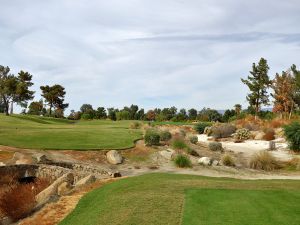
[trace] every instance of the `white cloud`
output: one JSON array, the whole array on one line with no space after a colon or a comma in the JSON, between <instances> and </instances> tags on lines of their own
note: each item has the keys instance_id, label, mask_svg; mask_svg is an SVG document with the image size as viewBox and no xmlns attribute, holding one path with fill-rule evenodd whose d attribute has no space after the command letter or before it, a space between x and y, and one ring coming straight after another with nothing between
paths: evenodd
<instances>
[{"instance_id":1,"label":"white cloud","mask_svg":"<svg viewBox=\"0 0 300 225\"><path fill-rule=\"evenodd\" d=\"M70 109L78 109L82 103L90 103L96 106L115 106L120 107L134 103L146 108L155 107L165 107L173 105L179 107L195 107L199 109L205 106L216 108L228 108L239 102L246 105L245 98L247 90L240 81L240 77L245 77L250 69L252 62L257 62L261 56L267 58L271 67L270 76L285 69L298 60L300 56L300 27L298 26L300 5L297 0L277 1L268 1L209 0L178 1L170 0L112 0L108 1L100 0L85 1L81 0L52 0L48 1L30 0L10 0L1 3L0 26L0 64L9 65L15 73L22 69L27 70L34 75L35 89L37 93L36 99L40 98L39 85L59 83L65 86L67 91L66 99L70 104Z\"/></svg>"}]
</instances>

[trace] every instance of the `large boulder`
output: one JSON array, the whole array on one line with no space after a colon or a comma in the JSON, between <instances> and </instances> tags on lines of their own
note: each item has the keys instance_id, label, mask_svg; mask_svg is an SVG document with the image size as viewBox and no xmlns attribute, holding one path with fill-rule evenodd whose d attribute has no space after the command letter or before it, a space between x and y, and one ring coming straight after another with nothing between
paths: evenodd
<instances>
[{"instance_id":1,"label":"large boulder","mask_svg":"<svg viewBox=\"0 0 300 225\"><path fill-rule=\"evenodd\" d=\"M166 149L168 150L163 150L158 153L164 158L168 160L171 160L173 156L175 153L176 152L172 149Z\"/></svg>"},{"instance_id":2,"label":"large boulder","mask_svg":"<svg viewBox=\"0 0 300 225\"><path fill-rule=\"evenodd\" d=\"M110 150L112 151L107 152L106 157L107 157L107 161L111 164L117 165L115 164L121 164L123 160L123 158L118 151L114 150Z\"/></svg>"},{"instance_id":3,"label":"large boulder","mask_svg":"<svg viewBox=\"0 0 300 225\"><path fill-rule=\"evenodd\" d=\"M60 185L66 182L67 183L72 186L74 181L74 177L73 173L67 173L62 176L55 181L48 187L39 193L36 197L37 206L36 207L38 208L45 204L46 203L54 197L56 197L58 194L58 187L60 187L60 195L63 191L63 187ZM67 186L66 184L63 185Z\"/></svg>"},{"instance_id":4,"label":"large boulder","mask_svg":"<svg viewBox=\"0 0 300 225\"><path fill-rule=\"evenodd\" d=\"M212 159L208 157L201 157L198 161L198 163L202 165L209 166L212 164Z\"/></svg>"},{"instance_id":5,"label":"large boulder","mask_svg":"<svg viewBox=\"0 0 300 225\"><path fill-rule=\"evenodd\" d=\"M254 138L256 140L263 140L263 138L265 134L264 132L257 132Z\"/></svg>"}]
</instances>

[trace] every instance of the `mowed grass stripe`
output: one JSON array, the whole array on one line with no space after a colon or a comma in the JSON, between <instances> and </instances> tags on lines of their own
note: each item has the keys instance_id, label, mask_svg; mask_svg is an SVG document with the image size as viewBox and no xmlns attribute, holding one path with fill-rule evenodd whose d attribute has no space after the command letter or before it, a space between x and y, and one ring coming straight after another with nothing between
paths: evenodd
<instances>
[{"instance_id":1,"label":"mowed grass stripe","mask_svg":"<svg viewBox=\"0 0 300 225\"><path fill-rule=\"evenodd\" d=\"M300 224L300 191L276 190L243 190L221 189L199 189L195 190L187 190L186 195L184 211L183 225L263 225L296 225Z\"/></svg>"},{"instance_id":2,"label":"mowed grass stripe","mask_svg":"<svg viewBox=\"0 0 300 225\"><path fill-rule=\"evenodd\" d=\"M118 224L127 225L177 225L181 224L183 213L186 209L183 205L185 201L185 192L189 189L209 188L218 190L219 188L224 189L250 190L288 190L292 193L300 189L300 181L265 180L253 181L219 178L215 178L187 175L163 174L158 173L144 175L137 177L126 178L104 186L89 193L80 200L75 210L62 221L59 225L114 225ZM240 200L236 199L236 210L241 209L238 205ZM197 216L199 211L191 212ZM275 203L273 207L278 207Z\"/></svg>"},{"instance_id":3,"label":"mowed grass stripe","mask_svg":"<svg viewBox=\"0 0 300 225\"><path fill-rule=\"evenodd\" d=\"M133 121L106 121L102 120L86 121L79 121L75 123L70 123L66 120L29 116L5 116L0 113L0 144L22 148L45 149L62 150L66 149L77 150L125 149L128 148L133 147L135 141L141 138L142 134L140 130L129 129L130 125ZM42 123L43 120L50 121L49 123Z\"/></svg>"}]
</instances>

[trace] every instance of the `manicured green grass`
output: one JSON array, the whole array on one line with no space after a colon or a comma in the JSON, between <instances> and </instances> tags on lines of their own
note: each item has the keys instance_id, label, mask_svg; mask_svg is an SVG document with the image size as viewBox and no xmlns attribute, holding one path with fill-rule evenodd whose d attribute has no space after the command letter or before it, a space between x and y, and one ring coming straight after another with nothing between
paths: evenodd
<instances>
[{"instance_id":1,"label":"manicured green grass","mask_svg":"<svg viewBox=\"0 0 300 225\"><path fill-rule=\"evenodd\" d=\"M36 116L19 115L7 116L0 114L0 144L3 145L25 148L46 149L71 149L78 150L101 149L123 149L132 147L134 145L134 141L141 138L141 130L129 129L130 123L133 121L104 121L100 120L86 121L81 121L75 122L62 119L49 118Z\"/></svg>"},{"instance_id":2,"label":"manicured green grass","mask_svg":"<svg viewBox=\"0 0 300 225\"><path fill-rule=\"evenodd\" d=\"M300 191L282 190L239 190L217 189L197 189L193 190L187 190L184 210L183 225L215 225L219 224L230 225L281 225L285 224L292 225L296 225L300 224Z\"/></svg>"},{"instance_id":3,"label":"manicured green grass","mask_svg":"<svg viewBox=\"0 0 300 225\"><path fill-rule=\"evenodd\" d=\"M219 178L215 178L187 175L163 174L157 173L123 179L104 186L89 193L82 198L74 211L63 220L59 225L101 225L99 224L112 225L118 224L127 225L169 225L190 224L191 218L203 215L203 213L199 211L199 207L207 207L205 210L207 218L203 222L210 221L211 217L225 216L222 210L230 214L230 210L225 209L227 206L232 208L234 214L241 212L238 218L233 218L229 224L225 222L220 224L231 225L240 224L244 212L247 212L247 208L250 204L249 212L255 212L258 217L252 222L250 221L245 224L255 224L256 221L266 221L264 217L269 218L274 217L273 222L280 214L282 220L299 222L299 218L295 218L295 215L299 214L300 203L299 199L300 181L282 180L261 180L255 181ZM216 195L208 193L209 196L197 195L194 202L191 196L198 191L210 191L208 189L215 191ZM219 200L221 201L214 212L214 205L210 201L215 202ZM263 209L264 214L261 214L253 208ZM219 223L196 223L192 224L209 224L214 225ZM231 199L226 200L226 191ZM284 210L277 215L277 209ZM272 224L267 221L264 225ZM190 207L197 207L194 211ZM243 193L245 193L245 199L243 200ZM202 196L204 200L199 202ZM251 203L246 202L253 199ZM262 199L258 201L260 196ZM187 197L185 202L186 192Z\"/></svg>"}]
</instances>

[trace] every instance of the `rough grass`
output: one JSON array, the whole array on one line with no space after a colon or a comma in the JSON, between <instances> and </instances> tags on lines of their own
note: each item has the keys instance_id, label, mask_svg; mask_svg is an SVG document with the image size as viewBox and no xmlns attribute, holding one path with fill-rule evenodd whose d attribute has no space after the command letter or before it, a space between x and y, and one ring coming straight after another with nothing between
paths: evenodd
<instances>
[{"instance_id":1,"label":"rough grass","mask_svg":"<svg viewBox=\"0 0 300 225\"><path fill-rule=\"evenodd\" d=\"M284 225L282 224L295 225L300 224L299 207L300 191L276 190L239 190L217 189L195 189L186 191L186 198L184 210L183 225L213 225L217 224L244 225Z\"/></svg>"},{"instance_id":2,"label":"rough grass","mask_svg":"<svg viewBox=\"0 0 300 225\"><path fill-rule=\"evenodd\" d=\"M251 157L249 165L250 165L250 168L255 169L270 171L280 168L280 166L278 162L272 154L267 151L261 151L256 153Z\"/></svg>"},{"instance_id":3,"label":"rough grass","mask_svg":"<svg viewBox=\"0 0 300 225\"><path fill-rule=\"evenodd\" d=\"M249 221L248 224L258 224L255 221L264 221L264 217L277 216L277 208L279 207L284 210L282 218L291 221L298 222L293 224L299 224L299 214L300 203L299 199L300 181L284 180L243 180L220 178L215 178L187 175L163 174L149 174L137 177L126 178L104 186L89 193L82 198L74 211L63 220L59 225L80 225L85 224L94 225L98 224L113 225L117 224L128 225L176 225L181 224L183 212L188 215L186 210L188 206L184 207L185 197L185 191L189 189L199 189L201 188L218 190L223 189L245 190L246 196L245 201L241 201L241 196L230 199L232 208L230 212L240 215L231 223L219 223L222 224L237 224L238 220L244 215L237 212L245 212L248 208L240 208L241 203L245 205L251 195L252 190L269 190L278 191L278 193L289 193L299 201L291 200L291 206L287 206L291 197L287 194L283 196L288 200L284 199L274 192L270 192L274 199L268 197L266 205L269 215L258 214L254 222ZM247 203L258 209L263 206L259 205L263 202L252 201ZM206 211L213 209L209 202L209 198L204 206ZM216 217L219 213L223 216L223 212L217 212L213 214L207 214L208 217ZM190 215L197 217L201 212L198 210ZM223 203L221 211L226 209L227 205ZM282 200L282 206L277 205L280 200ZM217 200L217 196L211 199L212 201ZM267 222L263 225L271 224ZM207 223L197 223L200 224L209 224Z\"/></svg>"},{"instance_id":4,"label":"rough grass","mask_svg":"<svg viewBox=\"0 0 300 225\"><path fill-rule=\"evenodd\" d=\"M141 138L141 130L129 129L129 126L133 121L109 121L105 120L79 121L75 123L63 119L47 118L36 116L22 116L18 115L10 116L5 116L0 113L0 144L3 145L25 148L44 149L71 149L75 150L108 149L123 149L132 147L134 145L134 141Z\"/></svg>"}]
</instances>

